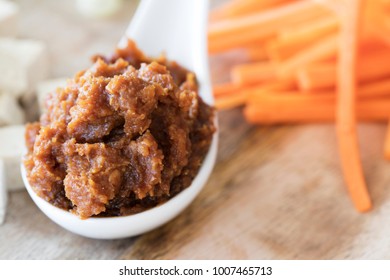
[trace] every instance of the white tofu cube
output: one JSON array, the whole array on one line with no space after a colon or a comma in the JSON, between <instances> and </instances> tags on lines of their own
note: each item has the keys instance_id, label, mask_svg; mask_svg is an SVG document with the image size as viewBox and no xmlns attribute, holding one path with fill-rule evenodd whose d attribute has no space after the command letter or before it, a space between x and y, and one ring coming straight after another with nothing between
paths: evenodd
<instances>
[{"instance_id":1,"label":"white tofu cube","mask_svg":"<svg viewBox=\"0 0 390 280\"><path fill-rule=\"evenodd\" d=\"M52 79L43 81L38 84L37 89L37 95L39 107L41 113L45 112L46 109L45 106L46 99L48 94L52 92L55 92L57 88L66 86L67 82L67 78L58 78L56 79Z\"/></svg>"},{"instance_id":2,"label":"white tofu cube","mask_svg":"<svg viewBox=\"0 0 390 280\"><path fill-rule=\"evenodd\" d=\"M16 96L33 93L38 82L46 78L48 74L48 64L47 49L45 44L39 41L33 40L24 40L5 38L0 38L0 89Z\"/></svg>"},{"instance_id":3,"label":"white tofu cube","mask_svg":"<svg viewBox=\"0 0 390 280\"><path fill-rule=\"evenodd\" d=\"M7 192L5 178L5 170L4 163L1 159L0 162L0 225L4 223L5 216L6 212L7 200Z\"/></svg>"},{"instance_id":4,"label":"white tofu cube","mask_svg":"<svg viewBox=\"0 0 390 280\"><path fill-rule=\"evenodd\" d=\"M19 8L17 4L13 2L2 0L0 0L0 36L3 37L15 37L17 34L18 28L18 24Z\"/></svg>"},{"instance_id":5,"label":"white tofu cube","mask_svg":"<svg viewBox=\"0 0 390 280\"><path fill-rule=\"evenodd\" d=\"M19 104L15 96L5 93L1 94L0 95L0 128L1 126L10 125L14 125L23 124L25 119L24 113Z\"/></svg>"},{"instance_id":6,"label":"white tofu cube","mask_svg":"<svg viewBox=\"0 0 390 280\"><path fill-rule=\"evenodd\" d=\"M22 179L20 169L22 156L26 153L25 140L25 125L19 125L17 126L9 126L0 128L0 137L1 141L0 150L0 161L3 161L4 165L4 169L5 185L8 190L15 190L24 189L24 185Z\"/></svg>"}]
</instances>

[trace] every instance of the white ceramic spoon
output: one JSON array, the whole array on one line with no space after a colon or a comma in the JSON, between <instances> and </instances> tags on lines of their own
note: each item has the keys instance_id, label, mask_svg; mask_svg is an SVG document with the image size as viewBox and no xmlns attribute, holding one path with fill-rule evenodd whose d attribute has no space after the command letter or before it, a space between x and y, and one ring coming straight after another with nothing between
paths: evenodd
<instances>
[{"instance_id":1,"label":"white ceramic spoon","mask_svg":"<svg viewBox=\"0 0 390 280\"><path fill-rule=\"evenodd\" d=\"M143 0L140 5L125 35L133 39L148 56L156 56L165 52L168 59L175 60L180 64L195 72L200 86L200 96L209 104L213 104L208 65L207 50L206 29L208 14L208 0ZM119 217L79 219L77 216L52 205L36 195L29 185L24 167L22 165L22 176L27 189L34 202L49 218L59 225L72 232L87 237L101 239L112 239L129 237L141 234L156 228L167 222L176 216L188 206L198 194L206 182L214 166L217 150L217 134L215 133L208 153L197 175L190 186L168 201L161 205L135 215Z\"/></svg>"}]
</instances>

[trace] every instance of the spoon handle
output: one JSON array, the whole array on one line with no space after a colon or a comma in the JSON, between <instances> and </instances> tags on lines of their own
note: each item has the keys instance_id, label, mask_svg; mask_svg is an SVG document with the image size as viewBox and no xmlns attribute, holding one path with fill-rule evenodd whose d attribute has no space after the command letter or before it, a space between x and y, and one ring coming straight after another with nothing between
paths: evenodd
<instances>
[{"instance_id":1,"label":"spoon handle","mask_svg":"<svg viewBox=\"0 0 390 280\"><path fill-rule=\"evenodd\" d=\"M7 194L5 180L5 172L4 161L0 159L0 224L1 226L4 222L6 212L7 200Z\"/></svg>"},{"instance_id":2,"label":"spoon handle","mask_svg":"<svg viewBox=\"0 0 390 280\"><path fill-rule=\"evenodd\" d=\"M209 74L208 56L207 47L207 29L209 5L209 0L142 0L136 12L119 45L123 46L127 38L131 38L147 56L157 57L163 53L170 59L176 61L181 65L196 73L200 86L201 97L209 104L213 104Z\"/></svg>"},{"instance_id":3,"label":"spoon handle","mask_svg":"<svg viewBox=\"0 0 390 280\"><path fill-rule=\"evenodd\" d=\"M125 35L137 41L137 44L150 55L160 55L156 51L168 50L174 52L176 56L178 51L182 51L184 55L188 56L187 50L182 50L183 44L189 45L193 42L198 42L200 36L199 31L202 35L206 35L206 27L208 12L208 0L142 0L129 26L126 31Z\"/></svg>"}]
</instances>

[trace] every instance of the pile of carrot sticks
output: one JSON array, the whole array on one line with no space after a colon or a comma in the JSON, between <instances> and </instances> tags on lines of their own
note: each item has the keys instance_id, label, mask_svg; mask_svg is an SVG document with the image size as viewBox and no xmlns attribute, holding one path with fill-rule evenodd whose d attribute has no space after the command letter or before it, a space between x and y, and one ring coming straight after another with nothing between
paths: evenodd
<instances>
[{"instance_id":1,"label":"pile of carrot sticks","mask_svg":"<svg viewBox=\"0 0 390 280\"><path fill-rule=\"evenodd\" d=\"M215 85L213 90L217 109L226 110L237 107L242 107L245 118L250 124L290 124L324 122L335 122L342 169L349 194L356 209L362 213L372 208L372 204L365 180L360 155L356 126L359 121L372 122L381 122L390 120L390 35L390 0L231 0L211 11L208 37L210 55L219 55L236 49L245 53L249 61L241 64L237 64L230 69L230 82ZM384 147L386 158L390 158L390 128Z\"/></svg>"}]
</instances>

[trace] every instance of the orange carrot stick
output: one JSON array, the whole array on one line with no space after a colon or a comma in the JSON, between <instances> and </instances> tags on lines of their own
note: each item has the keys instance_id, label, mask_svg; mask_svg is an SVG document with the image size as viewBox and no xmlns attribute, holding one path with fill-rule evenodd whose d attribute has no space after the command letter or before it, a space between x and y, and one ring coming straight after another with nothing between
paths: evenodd
<instances>
[{"instance_id":1,"label":"orange carrot stick","mask_svg":"<svg viewBox=\"0 0 390 280\"><path fill-rule=\"evenodd\" d=\"M213 94L215 98L222 96L234 94L239 91L242 87L238 85L229 82L227 83L223 83L214 85L213 88Z\"/></svg>"},{"instance_id":2,"label":"orange carrot stick","mask_svg":"<svg viewBox=\"0 0 390 280\"><path fill-rule=\"evenodd\" d=\"M295 73L298 86L300 90L305 91L314 91L332 88L336 86L336 66L333 62L329 63L325 62L316 63L304 66L299 68Z\"/></svg>"},{"instance_id":3,"label":"orange carrot stick","mask_svg":"<svg viewBox=\"0 0 390 280\"><path fill-rule=\"evenodd\" d=\"M259 43L259 44L251 46L246 48L246 53L250 61L263 61L269 59L268 54L264 46L262 46L264 45Z\"/></svg>"},{"instance_id":4,"label":"orange carrot stick","mask_svg":"<svg viewBox=\"0 0 390 280\"><path fill-rule=\"evenodd\" d=\"M288 2L291 2L291 0L244 0L246 1L238 0L232 0L212 10L210 14L210 19L213 21L225 19L231 19L240 16L250 14L256 12L263 11Z\"/></svg>"},{"instance_id":5,"label":"orange carrot stick","mask_svg":"<svg viewBox=\"0 0 390 280\"><path fill-rule=\"evenodd\" d=\"M340 21L341 19L341 32L340 36L338 58L339 58L337 76L337 92L336 117L337 133L339 144L339 150L343 172L351 198L357 210L363 212L370 210L372 205L365 181L360 155L356 127L356 96L357 74L356 76L359 30L361 13L363 0L356 0L354 1L346 0L342 2Z\"/></svg>"},{"instance_id":6,"label":"orange carrot stick","mask_svg":"<svg viewBox=\"0 0 390 280\"><path fill-rule=\"evenodd\" d=\"M320 41L303 49L298 53L297 53L289 59L281 63L278 68L278 75L281 77L290 76L294 74L297 68L303 67L311 63L330 58L335 57L337 49L338 35L329 35Z\"/></svg>"},{"instance_id":7,"label":"orange carrot stick","mask_svg":"<svg viewBox=\"0 0 390 280\"><path fill-rule=\"evenodd\" d=\"M288 106L294 107L296 105L303 108L304 106L313 107L321 106L321 104L326 103L331 104L335 102L335 96L330 94L314 94L312 95L302 94L298 91L293 90L274 92L266 91L268 92L261 92L249 89L247 92L248 98L248 104L251 105L256 104L260 107L271 106L279 106L283 107ZM280 112L275 112L276 115Z\"/></svg>"},{"instance_id":8,"label":"orange carrot stick","mask_svg":"<svg viewBox=\"0 0 390 280\"><path fill-rule=\"evenodd\" d=\"M231 78L234 83L240 85L249 85L262 82L268 81L276 78L276 70L275 65L269 62L265 61L266 62L260 62L243 64L233 67L231 71Z\"/></svg>"},{"instance_id":9,"label":"orange carrot stick","mask_svg":"<svg viewBox=\"0 0 390 280\"><path fill-rule=\"evenodd\" d=\"M338 31L339 29L339 22L337 17L331 15L326 17L322 17L318 19L313 20L309 22L304 22L298 25L291 27L287 27L279 31L277 37L280 42L293 44L297 42L308 41L312 41L313 38L317 39L322 36L325 36Z\"/></svg>"},{"instance_id":10,"label":"orange carrot stick","mask_svg":"<svg viewBox=\"0 0 390 280\"><path fill-rule=\"evenodd\" d=\"M247 96L255 93L259 94L263 93L280 91L291 90L295 89L295 83L292 81L286 81L282 82L278 81L279 82L270 82L265 84L249 86L238 86L234 84L228 83L215 86L214 87L215 105L217 109L229 109L243 105L247 100Z\"/></svg>"},{"instance_id":11,"label":"orange carrot stick","mask_svg":"<svg viewBox=\"0 0 390 280\"><path fill-rule=\"evenodd\" d=\"M246 106L244 109L244 116L249 123L256 124L293 124L306 123L329 122L334 122L336 114L336 96L306 95L300 95L293 92L280 94L276 93L270 94L264 94L248 95ZM361 121L374 122L386 122L390 117L390 100L388 99L377 99L359 100L357 103L357 118Z\"/></svg>"},{"instance_id":12,"label":"orange carrot stick","mask_svg":"<svg viewBox=\"0 0 390 280\"><path fill-rule=\"evenodd\" d=\"M244 105L247 99L247 96L244 94L238 93L236 94L232 94L227 96L223 96L215 99L215 107L219 110L225 110L230 109Z\"/></svg>"},{"instance_id":13,"label":"orange carrot stick","mask_svg":"<svg viewBox=\"0 0 390 280\"><path fill-rule=\"evenodd\" d=\"M333 17L327 17L325 18L320 18L319 20L311 22L305 22L305 25L302 27L298 27L298 30L291 30L290 32L286 33L279 34L275 39L269 41L266 46L266 49L270 58L275 61L282 61L287 59L298 53L304 49L309 48L309 46L332 34L335 34L338 28L338 24L337 20Z\"/></svg>"},{"instance_id":14,"label":"orange carrot stick","mask_svg":"<svg viewBox=\"0 0 390 280\"><path fill-rule=\"evenodd\" d=\"M377 81L376 81L359 86L357 93L359 99L363 98L384 97L389 97L390 95L390 79L388 78L389 79L385 79Z\"/></svg>"},{"instance_id":15,"label":"orange carrot stick","mask_svg":"<svg viewBox=\"0 0 390 280\"><path fill-rule=\"evenodd\" d=\"M225 20L211 24L209 27L208 37L209 41L209 50L211 53L220 52L252 43L268 37L285 26L312 19L328 14L328 11L319 5L310 1L300 1L295 3L290 4L263 12L259 12L254 14L237 18L238 19Z\"/></svg>"},{"instance_id":16,"label":"orange carrot stick","mask_svg":"<svg viewBox=\"0 0 390 280\"><path fill-rule=\"evenodd\" d=\"M316 63L314 64L305 66L299 69L296 73L298 86L302 90L312 91L331 88L336 86L337 66L333 63ZM388 77L390 76L390 49L387 49L367 54L362 57L357 66L357 78L360 83L367 82Z\"/></svg>"},{"instance_id":17,"label":"orange carrot stick","mask_svg":"<svg viewBox=\"0 0 390 280\"><path fill-rule=\"evenodd\" d=\"M357 95L360 100L380 98L390 97L390 78L379 80L360 85L357 91ZM335 96L336 94L335 90L331 90L315 91L294 91L292 96L305 95L312 95L331 96ZM249 97L256 100L256 94L253 94ZM248 88L249 91L252 88Z\"/></svg>"},{"instance_id":18,"label":"orange carrot stick","mask_svg":"<svg viewBox=\"0 0 390 280\"><path fill-rule=\"evenodd\" d=\"M254 46L260 42L264 42L273 37L273 33L265 34L261 34L256 30L252 29L235 35L236 36L222 36L215 39L208 39L208 50L209 54L215 54L231 50L237 48L244 48L250 46Z\"/></svg>"},{"instance_id":19,"label":"orange carrot stick","mask_svg":"<svg viewBox=\"0 0 390 280\"><path fill-rule=\"evenodd\" d=\"M388 22L388 8L386 4L381 1L367 1L365 8L365 27L366 31L374 34L389 44L389 38L388 33L389 29Z\"/></svg>"}]
</instances>

